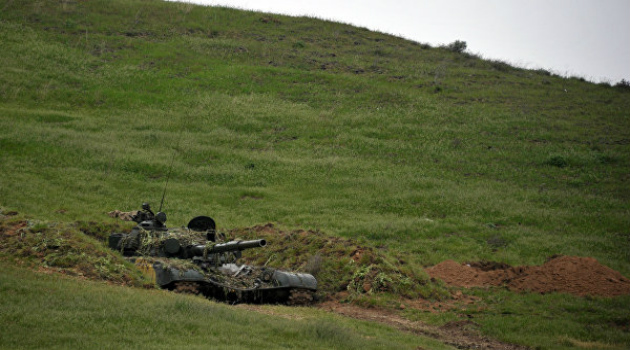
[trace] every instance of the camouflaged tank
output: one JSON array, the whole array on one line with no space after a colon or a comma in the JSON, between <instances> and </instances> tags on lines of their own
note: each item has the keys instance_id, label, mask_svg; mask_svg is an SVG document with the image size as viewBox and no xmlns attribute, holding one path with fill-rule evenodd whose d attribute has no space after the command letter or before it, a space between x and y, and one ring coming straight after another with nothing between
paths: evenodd
<instances>
[{"instance_id":1,"label":"camouflaged tank","mask_svg":"<svg viewBox=\"0 0 630 350\"><path fill-rule=\"evenodd\" d=\"M112 233L109 238L109 248L119 251L146 273L155 278L155 282L162 288L179 292L202 294L207 297L232 303L284 303L292 305L302 305L311 303L317 288L317 280L309 274L285 272L274 268L251 266L238 263L242 250L265 247L267 243L264 239L244 241L225 241L222 234L217 234L215 220L206 216L199 216L192 219L185 228L171 230L165 226L166 216L162 211L154 214L149 205L144 203L141 211L134 212L129 218L139 224L129 233Z\"/></svg>"}]
</instances>

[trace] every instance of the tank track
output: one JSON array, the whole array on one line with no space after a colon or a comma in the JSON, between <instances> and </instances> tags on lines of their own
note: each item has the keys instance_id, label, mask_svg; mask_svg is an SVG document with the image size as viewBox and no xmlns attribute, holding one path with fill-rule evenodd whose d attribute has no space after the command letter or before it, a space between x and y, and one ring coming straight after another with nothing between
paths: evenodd
<instances>
[{"instance_id":1,"label":"tank track","mask_svg":"<svg viewBox=\"0 0 630 350\"><path fill-rule=\"evenodd\" d=\"M201 293L201 289L199 283L195 282L176 282L173 291L177 293L186 294L198 295Z\"/></svg>"},{"instance_id":2,"label":"tank track","mask_svg":"<svg viewBox=\"0 0 630 350\"><path fill-rule=\"evenodd\" d=\"M266 300L274 300L279 303L285 303L291 306L307 306L312 305L315 301L315 294L313 290L293 288L289 290L272 288L266 289L235 289L228 286L213 283L209 284L190 281L180 281L175 283L169 289L176 293L195 295L202 295L208 298L223 302L227 302L231 304L264 302ZM267 296L261 297L261 293ZM284 294L286 297L279 297Z\"/></svg>"},{"instance_id":3,"label":"tank track","mask_svg":"<svg viewBox=\"0 0 630 350\"><path fill-rule=\"evenodd\" d=\"M305 306L313 304L315 295L313 291L309 290L301 289L293 289L290 293L287 304L293 306Z\"/></svg>"}]
</instances>

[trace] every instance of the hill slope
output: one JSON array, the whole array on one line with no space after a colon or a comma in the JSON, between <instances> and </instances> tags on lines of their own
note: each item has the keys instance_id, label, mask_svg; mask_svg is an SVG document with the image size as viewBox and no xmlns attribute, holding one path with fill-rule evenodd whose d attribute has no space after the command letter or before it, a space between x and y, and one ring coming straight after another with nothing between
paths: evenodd
<instances>
[{"instance_id":1,"label":"hill slope","mask_svg":"<svg viewBox=\"0 0 630 350\"><path fill-rule=\"evenodd\" d=\"M278 314L290 316L265 315L217 303L211 304L203 299L166 292L126 289L89 282L80 283L64 278L25 271L0 262L3 272L0 278L3 294L0 303L2 307L3 335L0 341L0 349L65 349L85 347L104 349L227 349L260 348L367 349L398 348L413 349L420 345L436 349L450 349L436 341L398 332L391 328L372 323L351 323L346 319L317 310L308 309L287 311L288 307L269 307Z\"/></svg>"},{"instance_id":2,"label":"hill slope","mask_svg":"<svg viewBox=\"0 0 630 350\"><path fill-rule=\"evenodd\" d=\"M546 253L589 254L613 261L627 259L627 250L618 244L628 226L629 122L630 98L626 91L514 68L356 28L312 19L271 16L228 9L153 2L63 2L56 4L7 2L2 13L2 116L3 205L53 219L100 218L104 210L136 208L141 201L158 202L173 158L172 175L166 204L176 223L200 211L210 211L225 227L275 221L290 226L323 229L332 234L360 236L402 248L404 240L424 243L414 246L429 264L445 258L434 255L436 237L448 239L451 258L491 257L486 241L495 236L507 243L507 262L541 262L543 256L524 247L544 244Z\"/></svg>"},{"instance_id":3,"label":"hill slope","mask_svg":"<svg viewBox=\"0 0 630 350\"><path fill-rule=\"evenodd\" d=\"M223 229L274 223L280 227L320 230L328 235L360 240L416 270L450 258L460 262L481 260L500 261L511 265L540 264L553 254L589 256L629 277L630 273L630 185L630 96L628 90L531 71L342 24L318 20L156 1L88 1L33 2L0 1L0 205L36 218L54 221L104 220L104 213L113 209L132 210L145 200L157 206L170 172L165 208L174 227L199 214L212 215Z\"/></svg>"}]
</instances>

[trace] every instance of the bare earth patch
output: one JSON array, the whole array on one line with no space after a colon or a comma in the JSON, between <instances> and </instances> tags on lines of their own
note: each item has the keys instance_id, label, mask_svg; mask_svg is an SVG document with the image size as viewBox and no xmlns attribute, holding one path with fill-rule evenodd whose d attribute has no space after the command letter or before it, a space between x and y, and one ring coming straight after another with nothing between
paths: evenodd
<instances>
[{"instance_id":1,"label":"bare earth patch","mask_svg":"<svg viewBox=\"0 0 630 350\"><path fill-rule=\"evenodd\" d=\"M512 291L521 292L525 291L536 292L544 294L554 292L568 293L580 296L596 296L611 297L630 294L630 280L618 272L599 263L596 259L588 257L560 256L551 257L545 264L538 266L523 266L513 267L503 264L495 264L486 262L461 264L451 260L446 261L425 270L431 277L440 279L450 285L464 287L504 286Z\"/></svg>"}]
</instances>

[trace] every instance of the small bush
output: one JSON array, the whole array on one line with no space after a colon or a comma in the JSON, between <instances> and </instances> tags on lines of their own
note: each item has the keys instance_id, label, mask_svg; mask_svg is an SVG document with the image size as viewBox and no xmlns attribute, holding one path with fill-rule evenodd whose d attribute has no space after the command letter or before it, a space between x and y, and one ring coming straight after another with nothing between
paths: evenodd
<instances>
[{"instance_id":1,"label":"small bush","mask_svg":"<svg viewBox=\"0 0 630 350\"><path fill-rule=\"evenodd\" d=\"M467 48L467 44L465 41L457 40L447 45L446 48L451 51L458 53L464 53L464 52Z\"/></svg>"},{"instance_id":2,"label":"small bush","mask_svg":"<svg viewBox=\"0 0 630 350\"><path fill-rule=\"evenodd\" d=\"M601 154L596 156L596 158L599 163L604 164L614 164L618 162L618 160L616 157L604 154Z\"/></svg>"},{"instance_id":3,"label":"small bush","mask_svg":"<svg viewBox=\"0 0 630 350\"><path fill-rule=\"evenodd\" d=\"M568 166L568 162L565 157L557 155L551 157L547 160L546 164L557 167L562 168L566 167Z\"/></svg>"},{"instance_id":4,"label":"small bush","mask_svg":"<svg viewBox=\"0 0 630 350\"><path fill-rule=\"evenodd\" d=\"M630 90L630 81L628 81L624 79L621 80L621 81L616 84L615 85L616 88L627 90Z\"/></svg>"},{"instance_id":5,"label":"small bush","mask_svg":"<svg viewBox=\"0 0 630 350\"><path fill-rule=\"evenodd\" d=\"M586 82L586 79L584 77L576 76L572 76L568 79L575 80L576 80L580 82Z\"/></svg>"},{"instance_id":6,"label":"small bush","mask_svg":"<svg viewBox=\"0 0 630 350\"><path fill-rule=\"evenodd\" d=\"M282 22L278 19L272 16L265 16L260 18L259 17L259 21L263 23L268 23L281 24Z\"/></svg>"},{"instance_id":7,"label":"small bush","mask_svg":"<svg viewBox=\"0 0 630 350\"><path fill-rule=\"evenodd\" d=\"M492 67L493 68L498 71L502 72L506 72L511 70L513 68L509 64L503 61L499 60L494 60L490 62Z\"/></svg>"}]
</instances>

